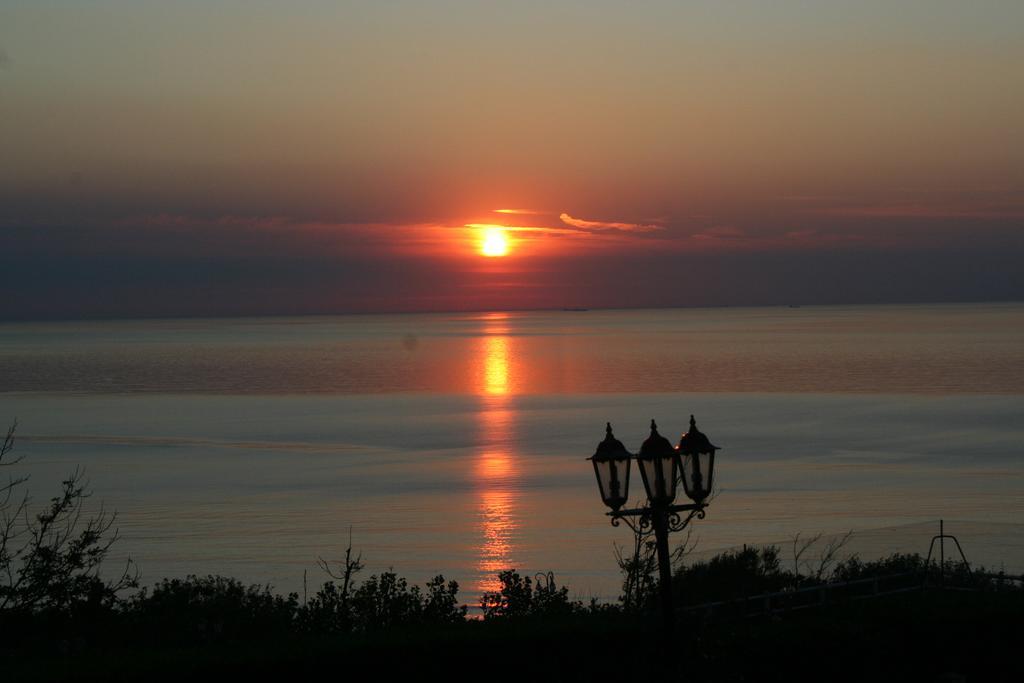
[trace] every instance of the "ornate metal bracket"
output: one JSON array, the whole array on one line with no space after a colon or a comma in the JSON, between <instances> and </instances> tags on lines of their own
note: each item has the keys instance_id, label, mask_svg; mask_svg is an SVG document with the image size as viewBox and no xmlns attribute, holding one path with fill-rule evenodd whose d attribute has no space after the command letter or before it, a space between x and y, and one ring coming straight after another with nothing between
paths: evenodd
<instances>
[{"instance_id":1,"label":"ornate metal bracket","mask_svg":"<svg viewBox=\"0 0 1024 683\"><path fill-rule=\"evenodd\" d=\"M606 513L611 519L612 526L617 527L623 522L635 533L646 537L654 532L653 520L652 516L656 511L654 507L647 506L640 508L625 509ZM672 505L663 509L666 515L668 531L673 532L682 531L694 517L698 519L705 519L707 503L698 504Z\"/></svg>"}]
</instances>

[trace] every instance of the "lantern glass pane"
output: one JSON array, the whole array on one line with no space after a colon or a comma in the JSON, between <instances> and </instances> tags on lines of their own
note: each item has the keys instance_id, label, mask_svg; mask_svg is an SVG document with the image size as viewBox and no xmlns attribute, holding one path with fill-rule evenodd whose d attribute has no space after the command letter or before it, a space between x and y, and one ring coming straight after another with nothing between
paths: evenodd
<instances>
[{"instance_id":1,"label":"lantern glass pane","mask_svg":"<svg viewBox=\"0 0 1024 683\"><path fill-rule=\"evenodd\" d=\"M592 461L599 489L599 493L603 502L607 500L607 490L608 470L608 463L594 458Z\"/></svg>"},{"instance_id":2,"label":"lantern glass pane","mask_svg":"<svg viewBox=\"0 0 1024 683\"><path fill-rule=\"evenodd\" d=\"M710 495L712 484L714 451L692 454L688 454L683 457L683 482L687 495L696 502L701 502Z\"/></svg>"},{"instance_id":3,"label":"lantern glass pane","mask_svg":"<svg viewBox=\"0 0 1024 683\"><path fill-rule=\"evenodd\" d=\"M593 461L600 491L603 502L614 510L625 504L628 494L629 458L607 459L594 458Z\"/></svg>"},{"instance_id":4,"label":"lantern glass pane","mask_svg":"<svg viewBox=\"0 0 1024 683\"><path fill-rule=\"evenodd\" d=\"M714 459L715 455L713 450L711 452L698 454L701 459L702 472L705 478L704 485L705 497L709 496L713 488Z\"/></svg>"},{"instance_id":5,"label":"lantern glass pane","mask_svg":"<svg viewBox=\"0 0 1024 683\"><path fill-rule=\"evenodd\" d=\"M673 454L667 454L648 458L638 459L644 484L648 498L652 503L670 503L675 498L676 490L676 460Z\"/></svg>"},{"instance_id":6,"label":"lantern glass pane","mask_svg":"<svg viewBox=\"0 0 1024 683\"><path fill-rule=\"evenodd\" d=\"M649 482L653 480L652 472L650 462L649 460L642 458L637 459L638 466L644 486L646 495L650 498L651 494L651 485Z\"/></svg>"},{"instance_id":7,"label":"lantern glass pane","mask_svg":"<svg viewBox=\"0 0 1024 683\"><path fill-rule=\"evenodd\" d=\"M672 454L659 459L659 464L662 471L662 480L665 486L664 494L666 502L672 502L676 494L677 472L677 458Z\"/></svg>"},{"instance_id":8,"label":"lantern glass pane","mask_svg":"<svg viewBox=\"0 0 1024 683\"><path fill-rule=\"evenodd\" d=\"M611 465L612 475L610 480L609 495L609 500L615 502L619 506L624 505L628 497L629 467L630 463L629 459L618 460L612 461Z\"/></svg>"}]
</instances>

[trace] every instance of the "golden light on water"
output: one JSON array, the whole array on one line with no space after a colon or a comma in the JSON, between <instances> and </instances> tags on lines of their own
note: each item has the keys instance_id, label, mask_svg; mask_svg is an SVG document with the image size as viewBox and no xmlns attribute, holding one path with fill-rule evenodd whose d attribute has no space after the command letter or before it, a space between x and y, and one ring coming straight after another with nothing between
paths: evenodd
<instances>
[{"instance_id":1,"label":"golden light on water","mask_svg":"<svg viewBox=\"0 0 1024 683\"><path fill-rule=\"evenodd\" d=\"M487 450L477 460L476 473L478 481L486 481L492 484L504 484L516 474L514 461L507 452L496 450Z\"/></svg>"},{"instance_id":2,"label":"golden light on water","mask_svg":"<svg viewBox=\"0 0 1024 683\"><path fill-rule=\"evenodd\" d=\"M481 412L482 445L475 461L474 474L478 498L478 516L481 534L477 556L478 581L475 587L479 593L493 591L499 588L498 573L515 565L515 540L520 529L517 514L519 491L518 481L519 473L515 457L507 445L511 443L510 417L512 412L499 408ZM496 400L488 396L488 402Z\"/></svg>"},{"instance_id":3,"label":"golden light on water","mask_svg":"<svg viewBox=\"0 0 1024 683\"><path fill-rule=\"evenodd\" d=\"M513 549L512 540L518 529L514 516L515 501L515 493L507 490L481 490L479 512L482 523L482 536L477 565L479 576L476 589L479 593L492 592L500 588L498 573L511 567Z\"/></svg>"},{"instance_id":4,"label":"golden light on water","mask_svg":"<svg viewBox=\"0 0 1024 683\"><path fill-rule=\"evenodd\" d=\"M478 358L479 371L482 376L482 393L486 395L503 395L509 393L512 358L511 345L513 340L508 334L508 313L488 313L483 320L483 333L479 340L480 344ZM504 405L496 407L504 410Z\"/></svg>"},{"instance_id":5,"label":"golden light on water","mask_svg":"<svg viewBox=\"0 0 1024 683\"><path fill-rule=\"evenodd\" d=\"M491 395L508 393L509 387L509 342L507 337L501 336L488 336L483 339L484 345L483 355L484 359L484 393Z\"/></svg>"},{"instance_id":6,"label":"golden light on water","mask_svg":"<svg viewBox=\"0 0 1024 683\"><path fill-rule=\"evenodd\" d=\"M481 535L477 561L478 579L475 589L480 593L493 591L499 588L497 573L515 565L515 540L519 531L517 513L519 490L517 460L513 451L515 413L511 406L512 338L507 333L507 313L494 313L485 317L476 361L480 378L479 391L484 404L480 414L478 449L474 469L474 475L478 497L478 512Z\"/></svg>"}]
</instances>

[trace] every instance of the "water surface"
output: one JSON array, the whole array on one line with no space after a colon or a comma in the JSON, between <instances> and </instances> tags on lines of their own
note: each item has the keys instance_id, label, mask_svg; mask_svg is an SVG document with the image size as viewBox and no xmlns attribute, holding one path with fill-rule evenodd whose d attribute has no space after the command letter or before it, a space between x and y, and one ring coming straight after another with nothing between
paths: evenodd
<instances>
[{"instance_id":1,"label":"water surface","mask_svg":"<svg viewBox=\"0 0 1024 683\"><path fill-rule=\"evenodd\" d=\"M699 550L787 539L797 532L861 530L903 529L883 536L925 552L931 532L915 525L939 518L974 521L975 557L1018 562L1024 476L1024 305L980 305L667 310L0 324L0 414L19 418L19 451L40 500L74 465L85 465L98 499L118 510L122 539L116 548L138 560L145 579L188 573L222 572L296 591L307 569L311 586L321 580L315 558L340 558L350 531L371 572L391 567L418 582L440 572L461 582L467 599L493 586L496 571L513 566L529 573L552 570L579 594L614 598L618 584L611 543L628 543L628 531L607 525L587 461L610 419L627 447L638 448L651 416L675 439L691 414L722 449L717 476L720 491L706 519L695 527Z\"/></svg>"}]
</instances>

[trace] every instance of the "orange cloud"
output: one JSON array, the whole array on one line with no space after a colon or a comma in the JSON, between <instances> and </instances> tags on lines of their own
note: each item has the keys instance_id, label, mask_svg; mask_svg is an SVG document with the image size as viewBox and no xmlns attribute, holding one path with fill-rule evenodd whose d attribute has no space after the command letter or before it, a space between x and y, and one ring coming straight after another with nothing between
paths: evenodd
<instances>
[{"instance_id":1,"label":"orange cloud","mask_svg":"<svg viewBox=\"0 0 1024 683\"><path fill-rule=\"evenodd\" d=\"M523 226L507 225L487 223L466 223L463 227L479 229L484 229L499 228L505 231L519 233L565 234L586 234L585 231L571 229L560 227L534 226Z\"/></svg>"},{"instance_id":2,"label":"orange cloud","mask_svg":"<svg viewBox=\"0 0 1024 683\"><path fill-rule=\"evenodd\" d=\"M561 213L559 217L562 222L568 225L585 230L616 230L630 232L649 232L663 230L662 226L650 224L588 220L573 217L566 213Z\"/></svg>"}]
</instances>

